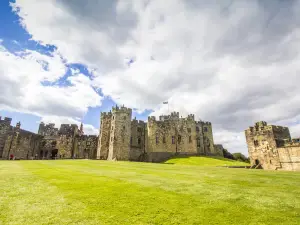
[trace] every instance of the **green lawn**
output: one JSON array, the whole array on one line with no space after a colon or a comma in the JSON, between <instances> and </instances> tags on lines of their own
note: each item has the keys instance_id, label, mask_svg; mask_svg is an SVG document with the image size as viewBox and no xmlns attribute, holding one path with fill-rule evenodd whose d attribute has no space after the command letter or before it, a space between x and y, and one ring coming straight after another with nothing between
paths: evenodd
<instances>
[{"instance_id":1,"label":"green lawn","mask_svg":"<svg viewBox=\"0 0 300 225\"><path fill-rule=\"evenodd\" d=\"M36 225L47 224L131 224L222 224L251 225L270 224L274 225L283 224L291 225L300 223L300 173L294 172L287 172L224 168L211 166L181 165L177 158L177 164L163 164L77 160L35 161L0 161L0 224ZM197 159L185 158L184 161ZM208 157L197 161L208 160ZM169 163L174 163L174 158ZM210 163L215 166L215 161Z\"/></svg>"},{"instance_id":2,"label":"green lawn","mask_svg":"<svg viewBox=\"0 0 300 225\"><path fill-rule=\"evenodd\" d=\"M210 157L202 157L192 156L190 157L175 157L165 162L165 163L169 164L188 165L207 166L250 166L250 164L233 160L225 158L217 157L212 158Z\"/></svg>"}]
</instances>

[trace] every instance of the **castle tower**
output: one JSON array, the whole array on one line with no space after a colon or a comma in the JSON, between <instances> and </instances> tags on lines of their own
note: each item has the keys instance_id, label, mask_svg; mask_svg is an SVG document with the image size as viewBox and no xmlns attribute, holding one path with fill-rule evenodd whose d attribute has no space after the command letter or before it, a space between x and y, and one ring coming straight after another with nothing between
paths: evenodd
<instances>
[{"instance_id":1,"label":"castle tower","mask_svg":"<svg viewBox=\"0 0 300 225\"><path fill-rule=\"evenodd\" d=\"M203 141L204 149L204 154L207 155L214 155L216 154L214 146L213 134L212 130L212 126L210 122L202 122Z\"/></svg>"},{"instance_id":2,"label":"castle tower","mask_svg":"<svg viewBox=\"0 0 300 225\"><path fill-rule=\"evenodd\" d=\"M40 135L44 135L44 132L45 126L44 122L41 122L39 126L38 133Z\"/></svg>"},{"instance_id":3,"label":"castle tower","mask_svg":"<svg viewBox=\"0 0 300 225\"><path fill-rule=\"evenodd\" d=\"M111 126L112 114L111 112L105 113L107 112L101 112L100 122L101 121L99 132L99 136L97 150L97 154L96 158L98 159L102 159L106 160L108 156L108 155L110 140Z\"/></svg>"},{"instance_id":4,"label":"castle tower","mask_svg":"<svg viewBox=\"0 0 300 225\"><path fill-rule=\"evenodd\" d=\"M286 142L290 142L291 140L289 129L286 127L277 126L269 125L264 121L256 122L254 127L249 127L245 132L246 140L248 148L249 157L250 159L251 165L261 165L265 169L270 169L281 168L279 156L277 148L284 146Z\"/></svg>"},{"instance_id":5,"label":"castle tower","mask_svg":"<svg viewBox=\"0 0 300 225\"><path fill-rule=\"evenodd\" d=\"M79 135L84 135L83 128L83 124L81 123L79 131Z\"/></svg>"},{"instance_id":6,"label":"castle tower","mask_svg":"<svg viewBox=\"0 0 300 225\"><path fill-rule=\"evenodd\" d=\"M117 106L112 108L112 118L111 120L110 139L108 156L107 160L122 160L126 161L129 160L130 143L131 131L131 125L132 109L124 107L125 106L120 107L120 108Z\"/></svg>"},{"instance_id":7,"label":"castle tower","mask_svg":"<svg viewBox=\"0 0 300 225\"><path fill-rule=\"evenodd\" d=\"M16 128L15 126L17 132L19 132L21 128L21 124L20 121L16 124Z\"/></svg>"}]
</instances>

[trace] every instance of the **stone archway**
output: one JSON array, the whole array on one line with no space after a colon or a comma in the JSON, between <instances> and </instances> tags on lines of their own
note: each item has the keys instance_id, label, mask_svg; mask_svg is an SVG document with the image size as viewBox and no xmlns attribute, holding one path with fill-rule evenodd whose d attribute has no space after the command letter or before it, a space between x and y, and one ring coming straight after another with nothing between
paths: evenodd
<instances>
[{"instance_id":1,"label":"stone archway","mask_svg":"<svg viewBox=\"0 0 300 225\"><path fill-rule=\"evenodd\" d=\"M53 159L57 158L58 150L59 149L53 149L51 152L51 158Z\"/></svg>"},{"instance_id":2,"label":"stone archway","mask_svg":"<svg viewBox=\"0 0 300 225\"><path fill-rule=\"evenodd\" d=\"M258 159L255 159L255 165L259 165L260 163Z\"/></svg>"}]
</instances>

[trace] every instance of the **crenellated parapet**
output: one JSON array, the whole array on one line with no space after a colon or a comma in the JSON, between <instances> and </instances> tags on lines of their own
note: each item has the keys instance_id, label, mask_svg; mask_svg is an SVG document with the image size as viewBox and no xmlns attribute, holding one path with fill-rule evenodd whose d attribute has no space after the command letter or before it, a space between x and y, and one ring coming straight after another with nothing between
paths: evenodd
<instances>
[{"instance_id":1,"label":"crenellated parapet","mask_svg":"<svg viewBox=\"0 0 300 225\"><path fill-rule=\"evenodd\" d=\"M1 116L0 117L0 124L2 124L11 125L12 119L13 118L6 117L5 116L3 120Z\"/></svg>"},{"instance_id":2,"label":"crenellated parapet","mask_svg":"<svg viewBox=\"0 0 300 225\"><path fill-rule=\"evenodd\" d=\"M133 109L122 106L120 107L116 105L115 107L112 107L112 112L113 114L118 113L123 113L131 115L132 114L132 110Z\"/></svg>"}]
</instances>

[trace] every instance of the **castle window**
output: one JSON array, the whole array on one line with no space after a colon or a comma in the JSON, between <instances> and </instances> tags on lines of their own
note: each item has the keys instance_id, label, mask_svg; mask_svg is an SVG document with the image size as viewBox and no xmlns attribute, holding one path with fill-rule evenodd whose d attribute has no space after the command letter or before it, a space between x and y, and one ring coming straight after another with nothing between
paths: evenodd
<instances>
[{"instance_id":1,"label":"castle window","mask_svg":"<svg viewBox=\"0 0 300 225\"><path fill-rule=\"evenodd\" d=\"M114 116L112 118L114 121Z\"/></svg>"},{"instance_id":2,"label":"castle window","mask_svg":"<svg viewBox=\"0 0 300 225\"><path fill-rule=\"evenodd\" d=\"M190 135L189 137L189 143L193 142L192 141L192 139Z\"/></svg>"},{"instance_id":3,"label":"castle window","mask_svg":"<svg viewBox=\"0 0 300 225\"><path fill-rule=\"evenodd\" d=\"M115 129L114 128L113 125L111 130Z\"/></svg>"},{"instance_id":4,"label":"castle window","mask_svg":"<svg viewBox=\"0 0 300 225\"><path fill-rule=\"evenodd\" d=\"M90 144L90 141L87 141L87 146L91 145Z\"/></svg>"},{"instance_id":5,"label":"castle window","mask_svg":"<svg viewBox=\"0 0 300 225\"><path fill-rule=\"evenodd\" d=\"M163 143L166 143L166 139L164 135L163 138Z\"/></svg>"},{"instance_id":6,"label":"castle window","mask_svg":"<svg viewBox=\"0 0 300 225\"><path fill-rule=\"evenodd\" d=\"M139 136L138 141L139 146L141 143L141 138Z\"/></svg>"},{"instance_id":7,"label":"castle window","mask_svg":"<svg viewBox=\"0 0 300 225\"><path fill-rule=\"evenodd\" d=\"M123 130L125 130L125 126L123 126Z\"/></svg>"},{"instance_id":8,"label":"castle window","mask_svg":"<svg viewBox=\"0 0 300 225\"><path fill-rule=\"evenodd\" d=\"M178 139L178 143L181 143L181 136L179 134Z\"/></svg>"},{"instance_id":9,"label":"castle window","mask_svg":"<svg viewBox=\"0 0 300 225\"><path fill-rule=\"evenodd\" d=\"M175 138L176 137L172 136L172 144L175 144Z\"/></svg>"},{"instance_id":10,"label":"castle window","mask_svg":"<svg viewBox=\"0 0 300 225\"><path fill-rule=\"evenodd\" d=\"M196 130L196 132L199 132L199 127L197 125Z\"/></svg>"},{"instance_id":11,"label":"castle window","mask_svg":"<svg viewBox=\"0 0 300 225\"><path fill-rule=\"evenodd\" d=\"M197 147L200 147L200 140L201 139L197 138Z\"/></svg>"},{"instance_id":12,"label":"castle window","mask_svg":"<svg viewBox=\"0 0 300 225\"><path fill-rule=\"evenodd\" d=\"M259 144L258 140L254 140L254 145L255 147L259 146Z\"/></svg>"},{"instance_id":13,"label":"castle window","mask_svg":"<svg viewBox=\"0 0 300 225\"><path fill-rule=\"evenodd\" d=\"M204 127L204 132L208 132L208 128L206 127Z\"/></svg>"},{"instance_id":14,"label":"castle window","mask_svg":"<svg viewBox=\"0 0 300 225\"><path fill-rule=\"evenodd\" d=\"M159 142L159 138L160 137L156 136L156 144L160 143Z\"/></svg>"},{"instance_id":15,"label":"castle window","mask_svg":"<svg viewBox=\"0 0 300 225\"><path fill-rule=\"evenodd\" d=\"M132 144L132 137L130 137L130 144Z\"/></svg>"},{"instance_id":16,"label":"castle window","mask_svg":"<svg viewBox=\"0 0 300 225\"><path fill-rule=\"evenodd\" d=\"M142 130L139 126L137 129L137 132L141 132Z\"/></svg>"},{"instance_id":17,"label":"castle window","mask_svg":"<svg viewBox=\"0 0 300 225\"><path fill-rule=\"evenodd\" d=\"M124 116L124 120L126 120L126 116Z\"/></svg>"},{"instance_id":18,"label":"castle window","mask_svg":"<svg viewBox=\"0 0 300 225\"><path fill-rule=\"evenodd\" d=\"M190 134L191 132L191 128L187 128L187 130Z\"/></svg>"},{"instance_id":19,"label":"castle window","mask_svg":"<svg viewBox=\"0 0 300 225\"><path fill-rule=\"evenodd\" d=\"M111 137L111 143L113 141L113 137Z\"/></svg>"}]
</instances>

